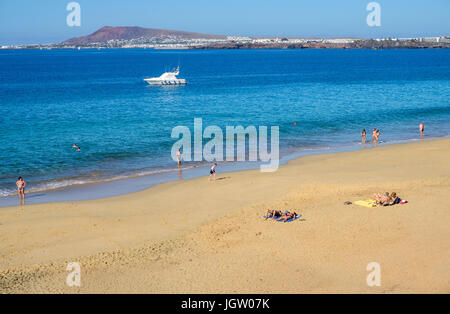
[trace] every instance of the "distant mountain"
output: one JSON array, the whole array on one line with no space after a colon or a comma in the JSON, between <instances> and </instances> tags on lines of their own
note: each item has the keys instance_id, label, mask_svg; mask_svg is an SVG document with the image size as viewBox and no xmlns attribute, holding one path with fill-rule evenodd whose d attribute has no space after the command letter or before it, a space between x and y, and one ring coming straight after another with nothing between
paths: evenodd
<instances>
[{"instance_id":1,"label":"distant mountain","mask_svg":"<svg viewBox=\"0 0 450 314\"><path fill-rule=\"evenodd\" d=\"M87 36L73 38L63 42L62 44L73 45L82 45L96 43L103 43L112 40L130 40L140 38L153 38L176 37L179 39L223 39L227 36L204 34L190 32L169 30L137 27L114 27L106 26Z\"/></svg>"}]
</instances>

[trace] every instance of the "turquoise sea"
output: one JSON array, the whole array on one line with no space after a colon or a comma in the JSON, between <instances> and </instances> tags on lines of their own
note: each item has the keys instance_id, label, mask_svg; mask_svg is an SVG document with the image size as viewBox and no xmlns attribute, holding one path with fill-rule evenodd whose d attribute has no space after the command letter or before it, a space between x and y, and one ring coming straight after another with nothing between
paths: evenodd
<instances>
[{"instance_id":1,"label":"turquoise sea","mask_svg":"<svg viewBox=\"0 0 450 314\"><path fill-rule=\"evenodd\" d=\"M14 195L17 176L23 176L28 183L28 191L45 193L57 189L124 178L176 173L177 168L169 153L175 140L171 138L172 128L179 125L193 127L194 118L203 118L203 126L250 125L280 126L280 149L282 155L353 147L360 142L360 132L365 127L369 139L372 127L380 128L382 144L419 139L419 122L425 123L426 138L449 136L450 132L450 50L177 50L120 49L116 50L0 50L0 198ZM186 86L150 87L142 79L146 77L157 76L180 64L180 77L189 80ZM201 165L202 161L183 164L187 168ZM75 143L81 147L82 152L76 152L71 146Z\"/></svg>"}]
</instances>

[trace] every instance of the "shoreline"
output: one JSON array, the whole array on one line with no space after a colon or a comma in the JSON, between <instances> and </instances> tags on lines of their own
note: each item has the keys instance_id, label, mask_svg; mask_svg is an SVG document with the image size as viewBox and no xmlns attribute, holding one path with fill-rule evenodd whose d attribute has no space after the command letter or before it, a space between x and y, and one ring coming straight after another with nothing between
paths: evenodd
<instances>
[{"instance_id":1,"label":"shoreline","mask_svg":"<svg viewBox=\"0 0 450 314\"><path fill-rule=\"evenodd\" d=\"M360 39L358 43L341 43L343 44L314 42L308 43L283 43L261 44L235 43L204 45L167 46L129 47L87 46L63 46L41 45L35 46L31 45L23 47L14 47L2 48L0 45L0 51L39 50L43 51L60 50L94 50L133 49L168 50L232 50L320 50L403 50L450 49L450 42L444 42L440 43L438 42L402 43L398 47L395 42L381 42L369 43L372 40Z\"/></svg>"},{"instance_id":2,"label":"shoreline","mask_svg":"<svg viewBox=\"0 0 450 314\"><path fill-rule=\"evenodd\" d=\"M115 293L348 293L446 293L450 291L448 259L450 255L449 205L450 167L447 161L450 157L449 138L381 146L374 150L362 150L309 156L291 160L273 173L263 173L253 170L219 174L217 182L210 182L204 177L183 181L163 183L143 191L98 200L41 204L22 207L11 207L0 211L0 292ZM366 199L374 192L394 191L409 204L370 208L354 205L343 205L344 201ZM285 224L261 219L268 208L295 210L304 216L297 221ZM82 268L82 287L68 287L65 283L67 262L79 262ZM367 264L374 261L380 263L382 272L382 287L370 287L366 284Z\"/></svg>"},{"instance_id":3,"label":"shoreline","mask_svg":"<svg viewBox=\"0 0 450 314\"><path fill-rule=\"evenodd\" d=\"M142 175L138 174L132 175L122 178L109 178L103 179L97 182L89 182L78 184L73 184L62 187L33 191L27 193L27 204L43 204L55 202L92 200L118 196L145 190L162 183L186 180L209 175L209 164L203 162L199 165L190 165L184 169L165 169L159 173ZM343 146L320 148L320 147L289 152L280 158L280 162L279 167L292 160L312 155L329 154L348 151L356 151L362 149L361 144L349 144ZM238 161L228 162L224 161L219 163L220 167L219 172L224 173L252 170L258 169L261 163L257 162L236 162ZM378 143L378 147L423 141L437 140L450 137L448 134L441 137L416 138ZM0 197L0 209L17 205L17 194L12 194L4 197ZM365 149L373 149L372 145L368 142ZM31 198L31 203L28 202Z\"/></svg>"}]
</instances>

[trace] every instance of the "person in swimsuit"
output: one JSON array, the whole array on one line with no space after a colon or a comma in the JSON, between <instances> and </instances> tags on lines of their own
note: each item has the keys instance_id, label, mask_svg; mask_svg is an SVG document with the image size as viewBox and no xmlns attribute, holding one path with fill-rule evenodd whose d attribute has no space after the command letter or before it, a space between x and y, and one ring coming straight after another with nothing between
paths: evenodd
<instances>
[{"instance_id":1,"label":"person in swimsuit","mask_svg":"<svg viewBox=\"0 0 450 314\"><path fill-rule=\"evenodd\" d=\"M26 183L23 179L22 177L19 177L17 182L16 183L17 189L18 187L19 203L21 205L25 205L25 191Z\"/></svg>"},{"instance_id":2,"label":"person in swimsuit","mask_svg":"<svg viewBox=\"0 0 450 314\"><path fill-rule=\"evenodd\" d=\"M364 128L363 131L361 133L362 139L362 143L364 147L366 143L366 131Z\"/></svg>"},{"instance_id":3,"label":"person in swimsuit","mask_svg":"<svg viewBox=\"0 0 450 314\"><path fill-rule=\"evenodd\" d=\"M181 158L182 154L180 149L179 148L176 154L177 156L177 160L178 168L181 164Z\"/></svg>"},{"instance_id":4,"label":"person in swimsuit","mask_svg":"<svg viewBox=\"0 0 450 314\"><path fill-rule=\"evenodd\" d=\"M72 148L76 148L77 150L78 146L75 144L73 144Z\"/></svg>"},{"instance_id":5,"label":"person in swimsuit","mask_svg":"<svg viewBox=\"0 0 450 314\"><path fill-rule=\"evenodd\" d=\"M370 143L372 144L376 144L375 139L376 141L376 134L377 132L376 128L373 128L372 138Z\"/></svg>"},{"instance_id":6,"label":"person in swimsuit","mask_svg":"<svg viewBox=\"0 0 450 314\"><path fill-rule=\"evenodd\" d=\"M379 139L380 133L381 133L379 129L376 131L376 143L380 142L379 141Z\"/></svg>"},{"instance_id":7,"label":"person in swimsuit","mask_svg":"<svg viewBox=\"0 0 450 314\"><path fill-rule=\"evenodd\" d=\"M422 121L419 126L421 137L425 136L424 135L424 124Z\"/></svg>"},{"instance_id":8,"label":"person in swimsuit","mask_svg":"<svg viewBox=\"0 0 450 314\"><path fill-rule=\"evenodd\" d=\"M210 182L212 177L215 182L215 180L216 171L215 170L217 166L217 163L214 163L210 170L210 174L209 178Z\"/></svg>"},{"instance_id":9,"label":"person in swimsuit","mask_svg":"<svg viewBox=\"0 0 450 314\"><path fill-rule=\"evenodd\" d=\"M372 195L372 199L376 201L377 204L382 205L388 205L391 200L391 198L388 192L387 192L383 195L379 193L375 193Z\"/></svg>"},{"instance_id":10,"label":"person in swimsuit","mask_svg":"<svg viewBox=\"0 0 450 314\"><path fill-rule=\"evenodd\" d=\"M283 220L283 222L285 222L290 219L295 218L296 218L297 215L296 212L287 212L286 214L275 220L279 221Z\"/></svg>"},{"instance_id":11,"label":"person in swimsuit","mask_svg":"<svg viewBox=\"0 0 450 314\"><path fill-rule=\"evenodd\" d=\"M396 192L392 192L390 196L391 201L391 205L399 204L402 200L401 198L397 196Z\"/></svg>"},{"instance_id":12,"label":"person in swimsuit","mask_svg":"<svg viewBox=\"0 0 450 314\"><path fill-rule=\"evenodd\" d=\"M267 220L269 218L273 218L273 219L283 216L283 215L282 211L278 210L267 210L266 214L264 218Z\"/></svg>"}]
</instances>

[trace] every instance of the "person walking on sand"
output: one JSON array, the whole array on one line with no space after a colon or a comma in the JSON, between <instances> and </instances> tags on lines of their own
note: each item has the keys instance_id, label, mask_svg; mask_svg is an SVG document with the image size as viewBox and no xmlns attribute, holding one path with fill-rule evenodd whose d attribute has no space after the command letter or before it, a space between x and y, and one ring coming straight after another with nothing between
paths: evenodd
<instances>
[{"instance_id":1,"label":"person walking on sand","mask_svg":"<svg viewBox=\"0 0 450 314\"><path fill-rule=\"evenodd\" d=\"M18 187L19 203L21 205L25 205L25 191L26 183L23 179L22 177L19 177L17 182L16 183L17 189Z\"/></svg>"},{"instance_id":2,"label":"person walking on sand","mask_svg":"<svg viewBox=\"0 0 450 314\"><path fill-rule=\"evenodd\" d=\"M210 174L209 178L210 182L212 177L213 179L214 182L215 180L216 171L215 170L217 166L217 163L214 163L210 170Z\"/></svg>"},{"instance_id":3,"label":"person walking on sand","mask_svg":"<svg viewBox=\"0 0 450 314\"><path fill-rule=\"evenodd\" d=\"M419 126L421 137L425 136L424 135L424 127L425 127L423 122L421 122Z\"/></svg>"},{"instance_id":4,"label":"person walking on sand","mask_svg":"<svg viewBox=\"0 0 450 314\"><path fill-rule=\"evenodd\" d=\"M177 164L179 168L181 165L181 160L182 154L180 149L179 148L176 154L177 156Z\"/></svg>"}]
</instances>

